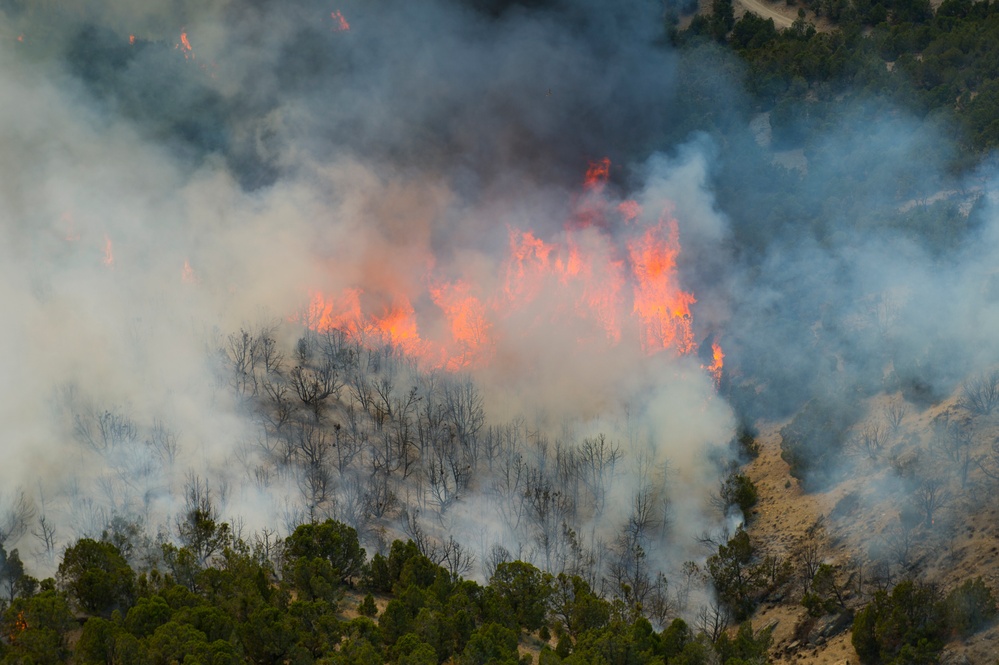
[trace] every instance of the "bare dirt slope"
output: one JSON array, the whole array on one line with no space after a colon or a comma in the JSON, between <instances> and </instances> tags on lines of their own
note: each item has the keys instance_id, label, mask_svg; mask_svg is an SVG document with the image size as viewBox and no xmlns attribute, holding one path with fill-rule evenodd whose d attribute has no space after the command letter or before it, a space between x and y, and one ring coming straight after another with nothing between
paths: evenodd
<instances>
[{"instance_id":1,"label":"bare dirt slope","mask_svg":"<svg viewBox=\"0 0 999 665\"><path fill-rule=\"evenodd\" d=\"M890 586L907 575L937 585L942 593L980 575L999 597L999 481L986 472L999 473L999 404L992 413L973 413L963 406L961 386L950 396L935 403L919 405L907 402L901 394L881 395L866 400L866 417L854 426L852 442L843 452L844 472L838 483L821 492L803 492L780 457L780 428L784 423L760 423L761 454L744 470L758 488L760 500L748 528L752 539L767 554L787 558L793 570L793 582L757 610L752 621L757 628L774 624L773 662L859 664L850 642L849 626L822 634L833 618L811 618L801 603L808 562L833 564L850 610L861 608L879 586ZM956 639L947 645L942 663L996 663L999 626L993 625L964 641ZM885 427L884 445L872 451L859 444L874 425ZM925 512L926 482L939 483L941 497L928 520ZM901 407L903 414L894 428L887 424L889 409ZM968 438L967 449L955 448L958 431ZM903 515L922 508L921 518L905 523ZM974 462L963 470L961 450Z\"/></svg>"},{"instance_id":2,"label":"bare dirt slope","mask_svg":"<svg viewBox=\"0 0 999 665\"><path fill-rule=\"evenodd\" d=\"M773 3L763 0L737 0L737 2L744 10L752 12L765 19L769 18L773 19L774 23L777 28L790 28L797 16L797 7L788 7L785 2Z\"/></svg>"}]
</instances>

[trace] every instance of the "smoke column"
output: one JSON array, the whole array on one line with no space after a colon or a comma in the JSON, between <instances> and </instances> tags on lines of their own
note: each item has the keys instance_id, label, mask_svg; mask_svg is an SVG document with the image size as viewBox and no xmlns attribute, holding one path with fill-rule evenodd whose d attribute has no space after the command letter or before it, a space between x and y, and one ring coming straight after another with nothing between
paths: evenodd
<instances>
[{"instance_id":1,"label":"smoke column","mask_svg":"<svg viewBox=\"0 0 999 665\"><path fill-rule=\"evenodd\" d=\"M582 441L604 434L626 453L604 515L586 522L590 546L614 542L635 488L652 476L668 478L670 532L652 555L663 570L700 555L692 537L723 522L708 504L720 478L715 452L732 438L735 407L749 418L790 414L807 396L846 386L881 387L880 368L891 359L898 374L917 367L934 390L947 391L968 368L995 356L989 325L997 313L991 282L993 217L986 198L980 199L960 236L946 243L888 224L927 192L961 192L950 199L970 200L984 187L947 180L942 169L950 143L913 119L852 107L811 141L795 167L777 165L773 147L755 130L737 62L709 46L678 54L663 44L661 7L653 2L478 3L439 0L424 2L118 2L77 4L7 1L0 36L0 155L0 291L9 319L0 330L1 416L6 429L2 508L22 493L56 526L58 543L100 533L111 515L141 516L150 530L171 529L191 473L220 486L226 516L240 516L248 532L268 525L285 532L302 484L288 473L262 479L261 417L232 386L232 335L267 328L289 366L319 300L335 317L355 310L385 322L377 339L404 348L402 331L417 326L420 343L458 340L446 313L454 302L481 308L489 352L460 367L478 385L489 424L519 422L535 441ZM636 238L669 219L676 223L675 289L691 296L689 349L650 354L634 321ZM504 528L485 491L470 491L434 529L459 535L483 559L494 545L540 562L539 554ZM510 302L511 262L528 231L565 269L575 248L586 252L590 281L547 274L524 307ZM575 304L606 292L622 298L608 319ZM708 370L714 341L726 354L721 397ZM401 392L428 379L404 363L395 378ZM420 366L429 375L454 376L448 358ZM596 191L583 183L588 169L607 164ZM51 562L27 531L16 544ZM398 513L386 521L397 536L404 520ZM847 202L829 206L840 187Z\"/></svg>"}]
</instances>

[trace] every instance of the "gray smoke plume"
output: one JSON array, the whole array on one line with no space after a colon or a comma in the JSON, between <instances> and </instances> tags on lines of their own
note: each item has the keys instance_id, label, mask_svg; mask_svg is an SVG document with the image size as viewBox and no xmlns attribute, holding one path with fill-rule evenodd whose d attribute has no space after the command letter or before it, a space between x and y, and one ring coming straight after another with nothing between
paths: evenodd
<instances>
[{"instance_id":1,"label":"gray smoke plume","mask_svg":"<svg viewBox=\"0 0 999 665\"><path fill-rule=\"evenodd\" d=\"M224 516L252 531L329 515L366 527L368 544L404 534L445 549L459 541L478 561L460 571L480 576L496 558L523 557L555 569L588 563L614 581L634 581L644 563L627 560L640 544L654 572L703 556L693 537L725 522L710 506L737 417L782 416L822 391L877 390L918 380L930 392L948 391L969 368L994 359L993 219L985 198L968 214L976 189L943 177L948 140L905 115L854 108L809 139L806 150L789 156L757 131L735 59L709 45L677 54L666 43L657 2L343 2L323 8L308 2L108 2L75 4L5 1L0 31L0 170L0 292L10 319L0 330L1 416L7 433L0 478L11 506L27 496L20 543L46 565L57 547L102 531L115 516L138 520L172 538L189 489L207 481ZM494 361L464 377L308 331L301 324L313 293L362 289L366 309L382 310L404 293L427 337L446 337L446 325L428 287L460 279L479 286L483 302L501 292L512 230L531 230L547 243L565 246L570 221L588 206L581 180L589 165L605 156L612 166L599 200L609 209L633 199L650 226L667 210L679 226L679 284L698 298L691 311L695 354L649 356L636 344L584 346L598 326L582 315L551 317L567 305L556 292L544 291L527 311L493 318ZM410 476L398 469L380 486L379 445L394 445L378 418L418 421L435 404L451 416ZM635 228L616 213L579 236L606 270L622 257ZM294 393L293 367L311 382L325 356L340 373L327 407ZM361 450L353 461L304 463L303 454L350 434ZM601 443L610 465L587 483L577 458ZM492 451L442 473L464 435ZM721 397L706 370L714 341L727 355ZM920 221L933 206L954 206L954 233ZM577 482L571 502L559 484L563 471Z\"/></svg>"}]
</instances>

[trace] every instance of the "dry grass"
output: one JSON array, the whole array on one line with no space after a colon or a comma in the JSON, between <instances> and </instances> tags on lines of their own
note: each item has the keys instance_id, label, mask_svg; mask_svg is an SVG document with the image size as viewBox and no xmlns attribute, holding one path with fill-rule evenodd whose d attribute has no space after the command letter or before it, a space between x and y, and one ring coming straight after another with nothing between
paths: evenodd
<instances>
[{"instance_id":1,"label":"dry grass","mask_svg":"<svg viewBox=\"0 0 999 665\"><path fill-rule=\"evenodd\" d=\"M760 425L761 455L749 465L746 472L758 488L760 499L750 531L756 542L765 544L766 553L794 557L804 542L816 543L820 560L838 567L842 583L855 560L869 567L871 547L886 543L899 523L899 512L913 494L905 474L935 474L943 477L948 500L930 525L920 524L912 529L914 575L947 591L967 579L980 576L999 594L999 503L994 500L999 484L974 467L964 487L954 462L941 455L938 444L942 423L957 422L973 428L972 456L986 455L999 437L999 415L972 416L959 406L960 387L948 399L924 409L909 403L903 419L875 460L864 454L845 456L846 472L839 483L822 492L804 493L789 475L787 466L780 458L780 428L784 423L769 423ZM799 639L807 613L800 603L802 591L800 584L777 603L765 603L752 618L758 628L775 622L773 656L776 663L860 663L850 644L849 629L820 644L804 645ZM958 662L982 663L995 662L999 627L993 626L964 642L956 641L947 646ZM856 432L884 417L886 407L901 397L880 395L867 402L868 417L856 425ZM847 601L852 606L861 606L873 589L868 585Z\"/></svg>"}]
</instances>

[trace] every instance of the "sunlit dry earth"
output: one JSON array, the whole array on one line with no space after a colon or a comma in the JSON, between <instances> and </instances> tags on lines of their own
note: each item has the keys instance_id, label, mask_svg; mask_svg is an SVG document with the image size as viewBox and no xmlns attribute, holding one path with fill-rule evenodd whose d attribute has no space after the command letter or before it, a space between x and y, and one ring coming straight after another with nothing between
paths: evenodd
<instances>
[{"instance_id":1,"label":"sunlit dry earth","mask_svg":"<svg viewBox=\"0 0 999 665\"><path fill-rule=\"evenodd\" d=\"M920 580L938 584L943 594L966 580L981 576L993 590L999 589L999 507L993 497L997 484L978 468L971 468L964 488L952 464L938 453L941 422L958 422L973 429L972 458L985 459L999 433L996 415L971 415L959 404L960 386L953 394L936 404L920 407L909 403L898 427L875 460L855 449L849 451L848 470L839 482L822 492L805 493L789 474L787 465L780 457L780 429L785 423L768 423L760 427L761 454L745 470L761 494L750 528L751 535L767 554L792 557L798 571L802 543L816 542L822 562L838 566L841 585L846 583L847 571L857 574L851 563L862 562L870 572L872 551L888 546L899 522L899 513L910 495L898 477L911 465L922 463L945 476L947 496L929 527L921 523L912 530L912 574ZM802 641L802 627L809 617L800 603L802 589L799 581L786 596L763 604L752 618L756 629L774 624L772 655L777 662L800 663L859 663L847 630L826 640ZM956 639L946 646L943 662L980 663L994 660L999 627L993 626L962 642ZM855 433L882 418L887 404L901 400L901 395L879 395L867 401L867 416L855 425ZM874 591L868 582L860 599L853 588L849 591L848 604L856 611ZM901 571L895 565L894 578L898 579Z\"/></svg>"}]
</instances>

